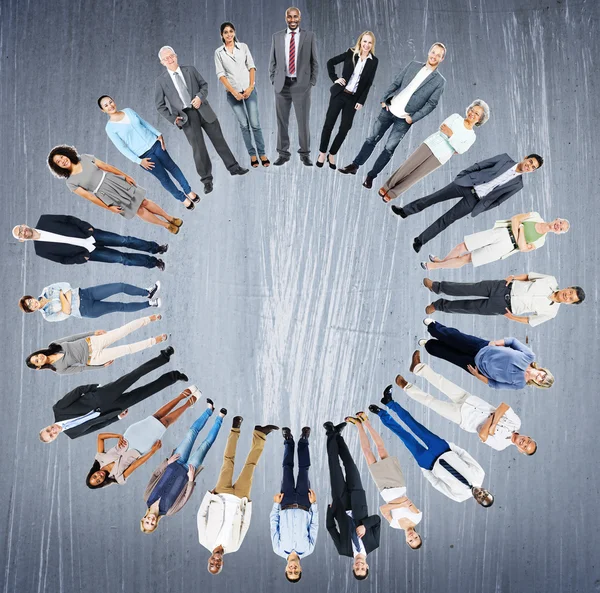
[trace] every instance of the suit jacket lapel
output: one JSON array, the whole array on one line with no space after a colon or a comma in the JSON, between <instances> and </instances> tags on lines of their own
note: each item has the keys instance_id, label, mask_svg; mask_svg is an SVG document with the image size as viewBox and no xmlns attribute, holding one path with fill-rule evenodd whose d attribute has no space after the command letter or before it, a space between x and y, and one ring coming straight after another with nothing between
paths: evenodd
<instances>
[{"instance_id":1,"label":"suit jacket lapel","mask_svg":"<svg viewBox=\"0 0 600 593\"><path fill-rule=\"evenodd\" d=\"M306 32L301 29L298 33L298 39L296 44L297 64L297 70L299 65L298 63L299 53L302 45L306 38Z\"/></svg>"}]
</instances>

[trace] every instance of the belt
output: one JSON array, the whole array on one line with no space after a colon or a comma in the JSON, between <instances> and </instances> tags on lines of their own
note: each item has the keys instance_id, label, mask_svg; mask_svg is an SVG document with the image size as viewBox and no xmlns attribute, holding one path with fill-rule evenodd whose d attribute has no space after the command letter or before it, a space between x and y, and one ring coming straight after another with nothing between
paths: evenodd
<instances>
[{"instance_id":1,"label":"belt","mask_svg":"<svg viewBox=\"0 0 600 593\"><path fill-rule=\"evenodd\" d=\"M296 503L292 503L294 504L289 504L282 507L281 510L294 509L299 509L304 511L309 512L310 509L304 506L300 505Z\"/></svg>"},{"instance_id":2,"label":"belt","mask_svg":"<svg viewBox=\"0 0 600 593\"><path fill-rule=\"evenodd\" d=\"M517 242L513 232L511 226L508 226L507 229L508 233L512 243L515 250L519 250L520 249Z\"/></svg>"},{"instance_id":3,"label":"belt","mask_svg":"<svg viewBox=\"0 0 600 593\"><path fill-rule=\"evenodd\" d=\"M343 92L349 95L353 95L356 93L347 90L345 89L344 88Z\"/></svg>"},{"instance_id":4,"label":"belt","mask_svg":"<svg viewBox=\"0 0 600 593\"><path fill-rule=\"evenodd\" d=\"M88 345L88 354L87 365L89 366L91 365L92 351L92 346L90 337L89 336L85 338L85 340Z\"/></svg>"},{"instance_id":5,"label":"belt","mask_svg":"<svg viewBox=\"0 0 600 593\"><path fill-rule=\"evenodd\" d=\"M100 181L97 186L91 193L95 195L96 195L102 184L103 183L106 176L106 172L104 170L103 172Z\"/></svg>"},{"instance_id":6,"label":"belt","mask_svg":"<svg viewBox=\"0 0 600 593\"><path fill-rule=\"evenodd\" d=\"M470 190L473 195L478 199L480 199L475 189L473 188L470 189Z\"/></svg>"},{"instance_id":7,"label":"belt","mask_svg":"<svg viewBox=\"0 0 600 593\"><path fill-rule=\"evenodd\" d=\"M513 283L511 281L506 287L507 292L505 293L504 298L506 304L508 309L512 312L511 301L511 295L512 287Z\"/></svg>"},{"instance_id":8,"label":"belt","mask_svg":"<svg viewBox=\"0 0 600 593\"><path fill-rule=\"evenodd\" d=\"M295 77L290 77L286 76L285 78L286 82L296 82L297 80L297 78Z\"/></svg>"}]
</instances>

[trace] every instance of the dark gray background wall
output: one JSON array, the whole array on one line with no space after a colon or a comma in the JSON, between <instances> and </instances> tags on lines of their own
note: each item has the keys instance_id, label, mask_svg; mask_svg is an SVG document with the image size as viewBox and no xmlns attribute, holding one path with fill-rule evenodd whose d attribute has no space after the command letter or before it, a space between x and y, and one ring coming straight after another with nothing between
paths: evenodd
<instances>
[{"instance_id":1,"label":"dark gray background wall","mask_svg":"<svg viewBox=\"0 0 600 593\"><path fill-rule=\"evenodd\" d=\"M597 109L598 4L594 1L522 0L467 2L461 0L341 2L302 2L303 25L317 32L321 68L311 115L314 157L328 99L327 58L345 50L365 28L375 31L380 65L374 88L339 156L340 165L350 162L377 116L379 96L406 61L423 58L432 42L442 40L449 48L441 70L449 83L437 109L411 131L395 153L394 168L449 115L479 96L489 102L494 113L467 155L458 156L407 194L409 200L446 185L461 168L503 151L517 158L535 150L547 158L544 168L526 179L526 189L496 211L459 222L429 246L441 254L471 232L490 227L496 218L534 209L548 218L565 216L573 223L569 235L549 238L545 249L475 270L437 272L435 278L462 280L495 278L530 271L556 274L562 285L582 284L589 298L581 308L564 308L556 320L533 329L501 319L437 316L440 320L489 339L513 335L528 342L558 379L552 391L495 392L442 361L433 368L494 403L506 401L522 415L524 430L539 440L539 452L530 460L513 451L495 452L409 400L407 408L443 437L469 450L481 462L498 503L487 512L468 501L459 506L432 489L394 434L382 433L404 467L410 496L424 512L424 547L417 553L408 550L400 534L383 525L381 547L370 559L372 577L360 585L351 578L348 559L339 559L323 525L329 489L321 424L366 408L407 364L417 339L425 333L421 322L429 295L421 285L423 273L410 246L414 236L442 211L440 207L402 223L357 178L302 166L296 157L283 169L253 170L243 178L230 178L215 155L215 191L192 213L184 212L185 226L177 238L137 220L127 222L77 198L48 173L44 159L52 145L68 142L132 174L169 212L183 212L153 178L125 160L107 140L95 98L109 92L121 107L130 106L164 132L168 149L198 190L200 186L185 137L159 117L153 105L153 81L162 69L155 54L164 43L174 46L183 64L194 64L209 82L211 102L236 155L248 163L239 131L214 72L212 53L219 43L218 25L230 19L255 56L262 125L272 161L276 157L274 101L267 74L271 34L284 26L282 2L22 2L3 0L0 9L0 88L2 155L0 162L4 211L1 237L3 286L0 324L4 338L1 448L0 587L4 593L115 591L278 591L286 587L282 561L270 551L268 515L280 479L281 437L270 436L254 482L252 525L240 552L226 557L225 570L215 579L205 571L207 552L198 544L195 522L203 491L214 486L228 430L224 430L210 452L196 492L184 510L148 538L139 532L143 490L154 465L179 442L198 407L165 434L163 450L122 488L88 492L83 480L94 456L95 437L42 446L36 432L50 421L52 403L70 389L88 380L108 383L152 355L139 353L91 376L61 378L25 369L24 356L53 339L88 329L113 328L132 318L119 315L50 325L34 315L26 318L16 308L18 297L61 279L79 287L126 279L145 287L159 275L164 284L164 327L177 351L172 366L185 370L204 393L229 410L246 418L239 450L243 460L254 423L271 421L294 428L312 425L312 478L322 517L316 552L305 561L300 591L593 592L600 588L597 560L597 406L598 176ZM36 258L31 247L14 242L9 229L20 221L34 224L41 213L71 213L108 230L170 241L166 273L104 265L62 267ZM345 432L359 463L372 509L380 504L351 426ZM127 423L146 417L177 392L174 388L134 409Z\"/></svg>"}]
</instances>

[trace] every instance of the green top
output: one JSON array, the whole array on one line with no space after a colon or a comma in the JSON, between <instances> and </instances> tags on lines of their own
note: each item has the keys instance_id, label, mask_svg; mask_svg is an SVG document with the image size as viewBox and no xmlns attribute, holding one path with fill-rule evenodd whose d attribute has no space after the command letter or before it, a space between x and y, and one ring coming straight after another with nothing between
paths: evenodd
<instances>
[{"instance_id":1,"label":"green top","mask_svg":"<svg viewBox=\"0 0 600 593\"><path fill-rule=\"evenodd\" d=\"M538 233L535 228L536 222L532 221L527 222L522 223L524 231L525 239L528 244L532 244L544 235L546 233Z\"/></svg>"}]
</instances>

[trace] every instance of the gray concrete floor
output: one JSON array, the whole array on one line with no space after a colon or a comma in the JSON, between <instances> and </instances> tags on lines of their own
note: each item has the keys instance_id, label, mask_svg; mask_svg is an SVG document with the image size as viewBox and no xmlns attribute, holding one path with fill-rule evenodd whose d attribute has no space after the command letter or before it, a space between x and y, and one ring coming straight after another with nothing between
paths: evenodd
<instances>
[{"instance_id":1,"label":"gray concrete floor","mask_svg":"<svg viewBox=\"0 0 600 593\"><path fill-rule=\"evenodd\" d=\"M381 389L408 366L430 295L421 286L423 273L411 248L412 238L443 210L439 207L401 223L361 179L301 165L295 155L283 169L253 170L243 178L230 178L215 154L215 191L191 214L182 210L152 177L125 160L107 139L95 98L109 92L121 107L130 106L164 132L168 149L196 188L200 188L187 141L155 113L153 82L162 69L155 55L162 44L174 45L182 64L194 64L209 82L210 97L231 147L244 165L248 160L237 125L214 73L213 56L220 22L231 19L255 56L261 117L271 159L276 158L274 100L267 73L271 33L283 28L284 3L274 1L173 3L21 2L4 0L0 9L0 95L3 150L0 172L3 181L2 272L6 280L0 324L5 336L0 527L5 539L0 548L0 589L5 593L72 593L108 588L125 592L216 590L278 591L285 587L283 561L270 550L268 514L280 481L281 437L271 435L254 481L252 525L240 552L226 557L226 568L216 580L205 572L207 553L198 543L195 521L203 491L214 486L225 442L226 429L211 450L192 501L150 537L140 535L138 522L144 511L142 493L152 468L182 437L194 414L189 413L165 435L163 452L133 475L126 487L90 493L83 483L95 451L94 436L43 447L36 432L51 420L51 405L71 388L86 381L109 382L151 356L143 352L87 377L55 377L25 369L24 356L55 338L89 329L113 328L132 318L121 315L53 324L19 314L17 298L58 280L81 286L127 280L146 287L159 275L164 285L163 325L178 353L172 361L221 407L246 417L239 453L243 459L254 422L272 421L298 430L306 423L313 427L311 474L323 519L315 553L303 563L304 576L297 590L439 592L590 592L599 590L597 512L596 398L599 320L595 303L598 289L597 128L598 3L594 1L523 0L467 2L459 0L302 3L303 25L317 32L321 69L311 112L314 157L328 99L326 60L350 46L363 29L375 30L380 66L373 89L338 157L341 165L351 161L376 119L379 96L406 61L423 58L431 42L441 39L449 48L441 70L448 83L439 107L407 135L375 187L452 112L460 112L477 96L489 102L494 113L468 154L456 157L406 194L410 200L444 186L461 168L503 151L517 158L533 150L547 158L544 168L526 179L526 188L497 211L460 221L429 245L432 252L443 253L468 233L490 227L496 218L536 209L545 217L566 216L573 225L568 236L550 237L544 250L478 269L440 272L434 277L467 281L532 271L555 274L563 285L582 284L589 298L580 308L564 308L557 319L532 330L504 319L437 316L440 320L489 339L512 335L529 343L558 379L552 391L493 392L447 363L435 361L436 370L496 404L504 399L522 415L524 429L540 442L537 455L529 460L513 451L495 452L409 400L408 409L440 435L469 450L483 466L498 503L487 512L469 501L459 506L432 489L395 435L384 431L385 441L403 463L410 496L423 511L423 548L416 554L406 547L400 534L383 525L380 549L372 556L370 580L358 585L350 575L349 560L338 557L323 524L329 489L321 423L330 418L337 421L379 399ZM17 244L9 234L14 223L35 223L41 213L70 213L105 229L170 242L166 273L99 264L65 267L36 258L31 245ZM177 239L138 220L127 222L82 201L49 174L44 162L50 147L66 142L128 171L162 206L186 219ZM347 439L360 464L371 508L380 504L351 426ZM135 408L128 423L146 417L177 392L175 388Z\"/></svg>"}]
</instances>

